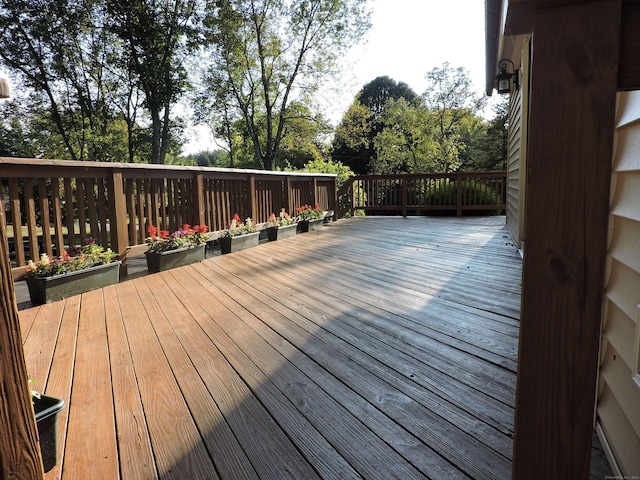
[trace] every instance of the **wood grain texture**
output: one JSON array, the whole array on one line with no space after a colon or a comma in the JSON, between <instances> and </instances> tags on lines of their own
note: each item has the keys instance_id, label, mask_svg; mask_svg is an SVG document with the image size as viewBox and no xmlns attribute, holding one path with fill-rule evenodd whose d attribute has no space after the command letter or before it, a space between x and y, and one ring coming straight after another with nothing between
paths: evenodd
<instances>
[{"instance_id":1,"label":"wood grain texture","mask_svg":"<svg viewBox=\"0 0 640 480\"><path fill-rule=\"evenodd\" d=\"M43 478L42 460L37 440L37 431L28 386L28 379L22 345L22 339L9 258L9 252L4 210L0 210L0 279L2 286L0 293L0 479L35 480Z\"/></svg>"},{"instance_id":2,"label":"wood grain texture","mask_svg":"<svg viewBox=\"0 0 640 480\"><path fill-rule=\"evenodd\" d=\"M514 410L518 288L522 261L509 239L504 218L364 218L336 222L315 233L308 233L233 254L209 258L198 264L129 280L103 290L101 295L65 300L58 340L72 345L73 315L65 310L102 312L101 334L91 338L79 331L72 400L69 411L78 429L83 397L96 388L100 375L87 382L85 352L91 351L93 365L109 365L111 376L112 416L105 430L116 430L120 479L158 478L221 479L305 479L408 478L501 479L510 476ZM77 448L66 448L61 480L75 480L69 472L92 453L89 440L84 446L66 436ZM36 333L44 317L25 309L25 327ZM63 365L57 346L48 382ZM91 431L91 417L87 417L82 430L75 430L73 436ZM41 365L48 364L33 352L28 355Z\"/></svg>"},{"instance_id":3,"label":"wood grain texture","mask_svg":"<svg viewBox=\"0 0 640 480\"><path fill-rule=\"evenodd\" d=\"M602 1L538 10L534 24L529 135L522 303L513 476L519 479L562 478L584 478L588 477L594 406L606 244L611 162L614 126L620 14L620 1Z\"/></svg>"}]
</instances>

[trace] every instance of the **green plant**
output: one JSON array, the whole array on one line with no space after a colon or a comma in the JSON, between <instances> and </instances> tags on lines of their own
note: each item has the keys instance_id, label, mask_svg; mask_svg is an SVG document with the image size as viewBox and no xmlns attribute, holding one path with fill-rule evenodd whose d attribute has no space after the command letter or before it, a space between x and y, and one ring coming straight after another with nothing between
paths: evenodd
<instances>
[{"instance_id":1,"label":"green plant","mask_svg":"<svg viewBox=\"0 0 640 480\"><path fill-rule=\"evenodd\" d=\"M314 209L309 205L304 205L301 207L296 208L296 214L299 221L317 219L324 218L325 212L321 210L320 206L317 202Z\"/></svg>"},{"instance_id":2,"label":"green plant","mask_svg":"<svg viewBox=\"0 0 640 480\"><path fill-rule=\"evenodd\" d=\"M243 222L236 212L231 222L227 227L221 234L221 238L230 237L251 233L253 233L257 231L253 224L252 219L249 217Z\"/></svg>"},{"instance_id":3,"label":"green plant","mask_svg":"<svg viewBox=\"0 0 640 480\"><path fill-rule=\"evenodd\" d=\"M32 400L32 402L34 398L40 399L41 395L37 390L33 389L34 384L35 386L35 381L29 377L28 382L29 388Z\"/></svg>"},{"instance_id":4,"label":"green plant","mask_svg":"<svg viewBox=\"0 0 640 480\"><path fill-rule=\"evenodd\" d=\"M470 179L466 179L461 182L461 202L463 206L500 205L502 202L499 196L489 185ZM440 205L446 206L449 205L456 205L457 199L457 185L455 181L449 181L431 187L424 195L423 205L435 206ZM478 213L488 213L484 211L478 211Z\"/></svg>"},{"instance_id":5,"label":"green plant","mask_svg":"<svg viewBox=\"0 0 640 480\"><path fill-rule=\"evenodd\" d=\"M146 240L149 247L149 251L159 253L176 249L204 244L207 240L208 227L205 225L200 226L198 225L192 227L186 223L182 228L170 234L167 230L159 230L154 226L149 226L148 230L149 236Z\"/></svg>"},{"instance_id":6,"label":"green plant","mask_svg":"<svg viewBox=\"0 0 640 480\"><path fill-rule=\"evenodd\" d=\"M94 238L90 238L83 247L78 247L72 246L68 250L63 250L60 256L52 259L45 253L41 254L39 262L30 260L26 266L27 272L27 277L34 278L43 278L66 273L85 269L93 266L111 263L118 256L109 248L105 250L102 246L96 244Z\"/></svg>"},{"instance_id":7,"label":"green plant","mask_svg":"<svg viewBox=\"0 0 640 480\"><path fill-rule=\"evenodd\" d=\"M290 215L286 212L284 208L283 208L277 217L272 213L268 219L268 227L274 227L285 226L290 225L294 223L294 219L292 219Z\"/></svg>"}]
</instances>

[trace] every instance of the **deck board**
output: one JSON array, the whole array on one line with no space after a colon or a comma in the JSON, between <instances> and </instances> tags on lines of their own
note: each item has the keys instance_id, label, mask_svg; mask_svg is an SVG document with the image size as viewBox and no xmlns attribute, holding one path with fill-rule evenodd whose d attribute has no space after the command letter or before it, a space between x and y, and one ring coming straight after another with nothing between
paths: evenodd
<instances>
[{"instance_id":1,"label":"deck board","mask_svg":"<svg viewBox=\"0 0 640 480\"><path fill-rule=\"evenodd\" d=\"M303 479L399 478L510 479L517 354L521 261L501 217L483 218L368 217L335 222L324 229L228 255L211 257L201 263L157 274L138 276L108 288L20 312L27 367L38 385L68 403L60 423L60 465L46 475L47 480L85 478L128 479Z\"/></svg>"}]
</instances>

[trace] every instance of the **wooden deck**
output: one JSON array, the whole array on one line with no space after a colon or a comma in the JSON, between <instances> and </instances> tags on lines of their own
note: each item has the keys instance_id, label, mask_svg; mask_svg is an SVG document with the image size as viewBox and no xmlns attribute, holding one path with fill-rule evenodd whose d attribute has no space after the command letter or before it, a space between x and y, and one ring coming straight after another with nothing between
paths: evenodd
<instances>
[{"instance_id":1,"label":"wooden deck","mask_svg":"<svg viewBox=\"0 0 640 480\"><path fill-rule=\"evenodd\" d=\"M197 265L123 281L119 285L20 312L27 366L38 387L68 403L60 420L60 465L47 474L47 479L273 479L354 478L387 479L506 479L510 479L520 296L521 260L500 217L483 218L367 217L337 222L314 232L225 256L214 256Z\"/></svg>"}]
</instances>

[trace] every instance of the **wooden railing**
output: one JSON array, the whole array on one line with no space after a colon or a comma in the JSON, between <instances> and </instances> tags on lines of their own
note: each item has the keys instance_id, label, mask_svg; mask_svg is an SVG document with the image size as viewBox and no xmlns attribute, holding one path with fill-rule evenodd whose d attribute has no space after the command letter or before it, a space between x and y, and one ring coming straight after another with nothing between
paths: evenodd
<instances>
[{"instance_id":1,"label":"wooden railing","mask_svg":"<svg viewBox=\"0 0 640 480\"><path fill-rule=\"evenodd\" d=\"M228 224L236 212L243 218L250 217L258 224L266 222L270 214L285 208L290 213L301 205L318 203L324 210L336 211L336 175L210 168L5 158L0 157L0 198L4 206L10 246L14 278L20 278L29 259L37 260L42 252L52 256L59 254L60 246L81 245L90 237L119 253L123 262L122 274L126 274L126 258L141 254L146 248L147 229L150 224L173 232L184 224L210 226L212 239Z\"/></svg>"},{"instance_id":2,"label":"wooden railing","mask_svg":"<svg viewBox=\"0 0 640 480\"><path fill-rule=\"evenodd\" d=\"M359 209L367 214L384 212L389 213L395 212L402 215L441 212L454 212L459 216L465 211L506 211L506 171L499 172L461 172L446 174L367 175L353 177L338 190L338 218L355 214Z\"/></svg>"}]
</instances>

